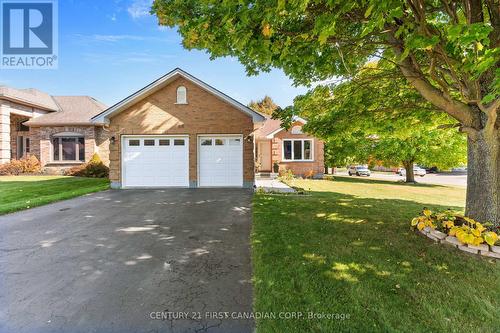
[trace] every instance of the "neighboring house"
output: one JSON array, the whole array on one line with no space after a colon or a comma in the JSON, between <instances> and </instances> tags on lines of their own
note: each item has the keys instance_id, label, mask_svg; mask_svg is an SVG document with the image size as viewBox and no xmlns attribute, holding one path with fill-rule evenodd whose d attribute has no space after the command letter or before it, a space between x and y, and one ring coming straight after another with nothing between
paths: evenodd
<instances>
[{"instance_id":1,"label":"neighboring house","mask_svg":"<svg viewBox=\"0 0 500 333\"><path fill-rule=\"evenodd\" d=\"M180 69L176 69L129 96L93 118L94 124L105 124L109 140L110 180L113 188L164 187L252 187L254 183L254 161L252 133L256 122L262 122L265 117Z\"/></svg>"},{"instance_id":2,"label":"neighboring house","mask_svg":"<svg viewBox=\"0 0 500 333\"><path fill-rule=\"evenodd\" d=\"M37 157L45 169L57 172L65 168L88 161L95 152L99 152L105 162L107 158L107 147L108 143L103 137L103 126L91 122L90 118L106 109L105 105L88 96L51 96L41 91L34 89L17 89L4 86L0 86L0 163L5 163L13 159L19 159L28 155L33 155Z\"/></svg>"},{"instance_id":3,"label":"neighboring house","mask_svg":"<svg viewBox=\"0 0 500 333\"><path fill-rule=\"evenodd\" d=\"M257 171L262 173L273 172L273 165L277 162L280 171L285 170L291 170L293 174L302 176L311 174L317 178L323 177L324 169L324 142L314 137L302 132L302 126L308 122L300 117L295 117L291 127L288 131L282 127L281 121L267 117L264 123L255 131L254 136L256 156L256 167Z\"/></svg>"}]
</instances>

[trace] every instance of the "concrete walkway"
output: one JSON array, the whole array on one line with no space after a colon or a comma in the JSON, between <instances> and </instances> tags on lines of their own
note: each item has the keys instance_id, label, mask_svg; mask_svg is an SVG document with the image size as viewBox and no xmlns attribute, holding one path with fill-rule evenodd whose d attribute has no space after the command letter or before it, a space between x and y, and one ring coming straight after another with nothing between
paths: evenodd
<instances>
[{"instance_id":1,"label":"concrete walkway","mask_svg":"<svg viewBox=\"0 0 500 333\"><path fill-rule=\"evenodd\" d=\"M257 189L262 189L266 192L275 192L288 193L292 193L296 192L295 190L277 179L256 179L255 182Z\"/></svg>"}]
</instances>

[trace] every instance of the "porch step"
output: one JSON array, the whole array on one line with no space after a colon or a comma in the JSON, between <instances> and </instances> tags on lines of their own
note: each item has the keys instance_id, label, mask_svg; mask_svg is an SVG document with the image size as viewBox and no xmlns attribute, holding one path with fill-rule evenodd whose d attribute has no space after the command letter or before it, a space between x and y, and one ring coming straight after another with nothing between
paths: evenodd
<instances>
[{"instance_id":1,"label":"porch step","mask_svg":"<svg viewBox=\"0 0 500 333\"><path fill-rule=\"evenodd\" d=\"M255 174L255 179L274 179L278 177L278 174L269 172L260 172Z\"/></svg>"}]
</instances>

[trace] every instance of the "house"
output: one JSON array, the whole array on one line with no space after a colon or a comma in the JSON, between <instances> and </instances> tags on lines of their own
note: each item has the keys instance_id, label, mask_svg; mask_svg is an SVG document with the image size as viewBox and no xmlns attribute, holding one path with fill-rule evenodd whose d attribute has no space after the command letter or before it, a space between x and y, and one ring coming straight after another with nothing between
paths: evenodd
<instances>
[{"instance_id":1,"label":"house","mask_svg":"<svg viewBox=\"0 0 500 333\"><path fill-rule=\"evenodd\" d=\"M264 121L263 116L207 84L180 69L175 69L92 118L92 123L104 125L109 139L109 157L110 177L112 188L167 187L253 187L254 179L253 128L255 123Z\"/></svg>"},{"instance_id":2,"label":"house","mask_svg":"<svg viewBox=\"0 0 500 333\"><path fill-rule=\"evenodd\" d=\"M324 172L324 142L302 131L302 127L308 122L300 117L294 117L292 124L289 130L283 128L281 121L267 117L264 122L254 133L255 150L256 160L256 171L262 173L274 172L275 164L279 165L279 171L291 170L294 175L303 176L312 176L316 178L321 178Z\"/></svg>"},{"instance_id":3,"label":"house","mask_svg":"<svg viewBox=\"0 0 500 333\"><path fill-rule=\"evenodd\" d=\"M253 187L255 170L261 172L271 172L276 162L282 170L287 169L298 175L308 175L321 176L324 172L323 141L301 132L306 120L297 117L290 130L284 129L279 121L267 118L182 70L175 69L108 108L90 96L52 96L35 89L20 90L8 87L0 87L0 148L0 164L29 155L37 156L46 171L60 172L66 168L89 161L96 152L110 169L111 187L116 188L166 187Z\"/></svg>"},{"instance_id":4,"label":"house","mask_svg":"<svg viewBox=\"0 0 500 333\"><path fill-rule=\"evenodd\" d=\"M34 89L17 89L0 85L0 163L5 163L13 159L19 159L28 155L35 155L46 170L55 172L68 167L88 161L96 151L106 160L107 156L107 142L104 136L105 128L101 125L91 122L90 118L106 109L105 105L89 96L51 96L41 91Z\"/></svg>"}]
</instances>

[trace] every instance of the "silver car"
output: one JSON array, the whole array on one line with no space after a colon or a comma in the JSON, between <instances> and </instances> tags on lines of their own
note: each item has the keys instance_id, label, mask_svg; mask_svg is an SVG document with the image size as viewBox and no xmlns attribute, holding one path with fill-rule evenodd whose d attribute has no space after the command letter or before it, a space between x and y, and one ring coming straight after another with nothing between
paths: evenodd
<instances>
[{"instance_id":1,"label":"silver car","mask_svg":"<svg viewBox=\"0 0 500 333\"><path fill-rule=\"evenodd\" d=\"M414 166L413 171L414 171L414 175L417 176L424 177L426 174L426 170L417 166ZM398 174L402 176L406 176L406 169L404 168L399 168L398 170Z\"/></svg>"},{"instance_id":2,"label":"silver car","mask_svg":"<svg viewBox=\"0 0 500 333\"><path fill-rule=\"evenodd\" d=\"M349 176L355 175L358 176L370 176L371 174L371 173L367 166L358 165L356 166L351 166L348 168L348 172Z\"/></svg>"}]
</instances>

